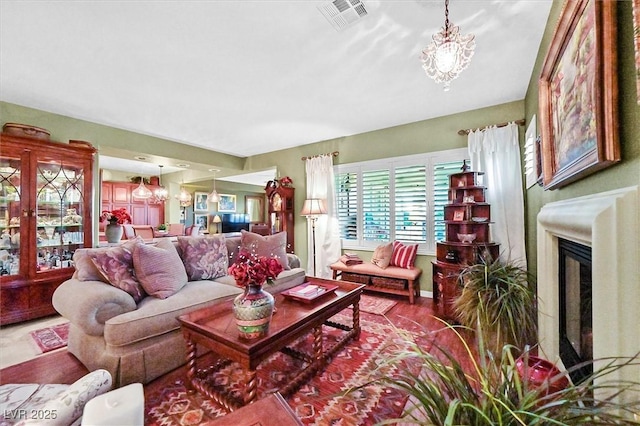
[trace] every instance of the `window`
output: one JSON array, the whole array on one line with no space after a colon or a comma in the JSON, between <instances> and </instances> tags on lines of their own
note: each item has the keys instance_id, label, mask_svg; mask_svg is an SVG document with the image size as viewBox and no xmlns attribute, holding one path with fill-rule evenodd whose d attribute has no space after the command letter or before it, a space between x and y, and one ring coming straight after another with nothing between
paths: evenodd
<instances>
[{"instance_id":1,"label":"window","mask_svg":"<svg viewBox=\"0 0 640 426\"><path fill-rule=\"evenodd\" d=\"M525 133L524 162L524 167L526 182L526 188L529 188L537 183L536 158L536 117L534 114Z\"/></svg>"},{"instance_id":2,"label":"window","mask_svg":"<svg viewBox=\"0 0 640 426\"><path fill-rule=\"evenodd\" d=\"M435 242L444 238L443 207L448 201L449 175L460 171L463 160L468 158L467 150L463 148L432 153L335 166L336 186L336 203L343 247L352 249L371 250L382 243L395 240L419 244L419 254L433 254L435 250Z\"/></svg>"}]
</instances>

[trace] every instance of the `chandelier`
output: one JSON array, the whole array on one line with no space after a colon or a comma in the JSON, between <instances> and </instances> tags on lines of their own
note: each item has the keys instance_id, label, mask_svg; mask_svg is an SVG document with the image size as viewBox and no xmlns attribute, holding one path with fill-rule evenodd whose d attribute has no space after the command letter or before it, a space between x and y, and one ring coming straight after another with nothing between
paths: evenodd
<instances>
[{"instance_id":1,"label":"chandelier","mask_svg":"<svg viewBox=\"0 0 640 426\"><path fill-rule=\"evenodd\" d=\"M160 170L159 183L159 188L158 188L154 190L154 201L158 203L164 202L165 201L169 198L169 194L167 189L163 186L162 185L162 171L163 165L159 165Z\"/></svg>"},{"instance_id":2,"label":"chandelier","mask_svg":"<svg viewBox=\"0 0 640 426\"><path fill-rule=\"evenodd\" d=\"M444 91L449 91L451 81L457 78L460 73L468 66L474 53L475 43L474 34L461 35L459 31L459 27L449 23L448 12L448 6L449 0L445 0L445 24L438 33L434 34L432 43L423 50L421 56L422 66L426 73L430 78L434 79L436 83L443 83Z\"/></svg>"},{"instance_id":3,"label":"chandelier","mask_svg":"<svg viewBox=\"0 0 640 426\"><path fill-rule=\"evenodd\" d=\"M209 169L214 173L213 180L213 189L212 191L207 197L208 202L212 203L216 203L219 202L219 195L216 190L215 183L215 174L220 170L216 169Z\"/></svg>"},{"instance_id":4,"label":"chandelier","mask_svg":"<svg viewBox=\"0 0 640 426\"><path fill-rule=\"evenodd\" d=\"M145 199L149 198L153 195L152 191L147 188L144 184L144 179L141 175L140 178L140 182L138 187L132 191L132 196L135 198L141 199Z\"/></svg>"}]
</instances>

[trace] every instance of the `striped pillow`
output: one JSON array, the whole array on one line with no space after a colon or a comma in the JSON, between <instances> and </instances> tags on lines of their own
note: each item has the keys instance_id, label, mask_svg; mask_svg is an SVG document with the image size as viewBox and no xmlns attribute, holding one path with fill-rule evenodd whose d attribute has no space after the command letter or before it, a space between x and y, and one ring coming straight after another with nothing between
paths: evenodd
<instances>
[{"instance_id":1,"label":"striped pillow","mask_svg":"<svg viewBox=\"0 0 640 426\"><path fill-rule=\"evenodd\" d=\"M397 241L393 241L393 252L390 265L404 268L409 269L413 268L418 248L418 244L412 245L405 245Z\"/></svg>"}]
</instances>

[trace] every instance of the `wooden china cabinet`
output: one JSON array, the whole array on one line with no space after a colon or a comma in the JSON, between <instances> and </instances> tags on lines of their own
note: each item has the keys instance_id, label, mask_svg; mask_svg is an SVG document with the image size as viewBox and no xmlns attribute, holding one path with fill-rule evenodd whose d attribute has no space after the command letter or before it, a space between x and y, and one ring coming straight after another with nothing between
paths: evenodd
<instances>
[{"instance_id":1,"label":"wooden china cabinet","mask_svg":"<svg viewBox=\"0 0 640 426\"><path fill-rule=\"evenodd\" d=\"M294 253L294 225L295 221L294 204L294 199L295 189L291 186L281 184L278 180L268 181L265 190L268 202L268 224L272 234L280 232L286 232L287 238L287 244L286 251L289 253Z\"/></svg>"},{"instance_id":2,"label":"wooden china cabinet","mask_svg":"<svg viewBox=\"0 0 640 426\"><path fill-rule=\"evenodd\" d=\"M95 148L85 141L71 141L67 144L29 137L16 136L2 133L0 139L0 325L23 321L56 313L51 302L53 291L64 281L72 276L74 270L71 260L75 250L84 247L92 247L93 171Z\"/></svg>"},{"instance_id":3,"label":"wooden china cabinet","mask_svg":"<svg viewBox=\"0 0 640 426\"><path fill-rule=\"evenodd\" d=\"M453 303L460 293L461 287L459 280L460 272L469 265L476 264L489 256L494 259L499 256L499 244L491 242L489 233L490 219L490 205L485 202L485 193L486 189L483 185L483 172L465 171L468 166L464 164L462 173L456 173L449 176L448 204L444 206L445 240L437 242L436 260L432 262L433 268L433 291L436 310L441 317L455 321L455 315L453 309Z\"/></svg>"}]
</instances>

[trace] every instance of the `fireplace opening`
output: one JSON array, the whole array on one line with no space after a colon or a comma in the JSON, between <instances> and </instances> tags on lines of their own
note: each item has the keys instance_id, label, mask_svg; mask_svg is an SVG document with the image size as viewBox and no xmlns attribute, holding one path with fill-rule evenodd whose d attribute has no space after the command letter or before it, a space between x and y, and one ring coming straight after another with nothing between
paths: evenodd
<instances>
[{"instance_id":1,"label":"fireplace opening","mask_svg":"<svg viewBox=\"0 0 640 426\"><path fill-rule=\"evenodd\" d=\"M592 309L592 255L590 247L564 239L559 239L559 292L560 312L559 317L560 333L559 354L566 369L570 371L571 380L576 384L582 382L593 373L593 364L588 361L593 361L593 332Z\"/></svg>"}]
</instances>

